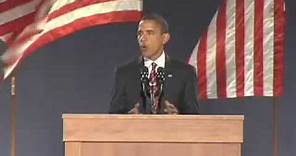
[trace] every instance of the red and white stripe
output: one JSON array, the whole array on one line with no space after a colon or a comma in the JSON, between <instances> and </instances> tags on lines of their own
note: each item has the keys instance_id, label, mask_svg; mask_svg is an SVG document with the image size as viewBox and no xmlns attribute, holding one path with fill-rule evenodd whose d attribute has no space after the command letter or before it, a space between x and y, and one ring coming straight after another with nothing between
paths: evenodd
<instances>
[{"instance_id":1,"label":"red and white stripe","mask_svg":"<svg viewBox=\"0 0 296 156\"><path fill-rule=\"evenodd\" d=\"M224 0L220 8L216 13L209 26L206 33L203 34L193 51L189 61L190 64L196 67L198 76L199 95L201 99L224 98L231 98L249 96L279 96L283 94L283 64L284 43L285 15L284 0Z\"/></svg>"},{"instance_id":2,"label":"red and white stripe","mask_svg":"<svg viewBox=\"0 0 296 156\"><path fill-rule=\"evenodd\" d=\"M1 13L0 14L1 21L0 30L0 38L7 42L9 48L2 57L2 59L6 64L4 71L4 79L8 76L24 57L28 56L37 49L46 44L79 30L92 26L117 22L127 22L138 21L142 15L142 0L90 0L86 1L74 0L59 0L55 1L49 0L16 0L20 4L8 4L11 2L5 1L0 4Z\"/></svg>"},{"instance_id":3,"label":"red and white stripe","mask_svg":"<svg viewBox=\"0 0 296 156\"><path fill-rule=\"evenodd\" d=\"M2 3L8 0L0 0L0 3Z\"/></svg>"}]
</instances>

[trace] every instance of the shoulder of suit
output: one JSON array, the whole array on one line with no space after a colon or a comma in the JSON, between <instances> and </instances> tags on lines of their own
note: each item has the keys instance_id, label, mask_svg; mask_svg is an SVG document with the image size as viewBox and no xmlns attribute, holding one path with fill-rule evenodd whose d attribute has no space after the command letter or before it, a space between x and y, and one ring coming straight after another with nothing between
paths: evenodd
<instances>
[{"instance_id":1,"label":"shoulder of suit","mask_svg":"<svg viewBox=\"0 0 296 156\"><path fill-rule=\"evenodd\" d=\"M116 67L116 71L121 73L124 72L122 73L127 73L127 72L136 70L138 68L138 64L139 64L137 59L133 59L135 60L129 60L129 61L122 64Z\"/></svg>"},{"instance_id":2,"label":"shoulder of suit","mask_svg":"<svg viewBox=\"0 0 296 156\"><path fill-rule=\"evenodd\" d=\"M193 66L189 64L175 59L171 59L170 62L171 60L171 66L178 69L188 71L186 70L191 71L195 71L195 68Z\"/></svg>"}]
</instances>

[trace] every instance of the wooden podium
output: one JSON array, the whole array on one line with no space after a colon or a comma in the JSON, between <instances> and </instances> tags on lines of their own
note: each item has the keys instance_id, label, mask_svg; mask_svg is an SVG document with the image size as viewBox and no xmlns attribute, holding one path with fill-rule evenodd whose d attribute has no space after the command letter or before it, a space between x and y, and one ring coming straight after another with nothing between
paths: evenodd
<instances>
[{"instance_id":1,"label":"wooden podium","mask_svg":"<svg viewBox=\"0 0 296 156\"><path fill-rule=\"evenodd\" d=\"M63 114L63 140L65 143L65 156L241 156L241 148L243 141L243 123L244 117L241 115L157 115L115 115Z\"/></svg>"}]
</instances>

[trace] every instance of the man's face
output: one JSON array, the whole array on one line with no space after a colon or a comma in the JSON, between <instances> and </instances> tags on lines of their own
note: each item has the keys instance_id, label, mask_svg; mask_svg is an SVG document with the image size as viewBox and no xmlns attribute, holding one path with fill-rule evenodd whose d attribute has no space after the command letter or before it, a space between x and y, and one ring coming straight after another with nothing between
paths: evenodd
<instances>
[{"instance_id":1,"label":"man's face","mask_svg":"<svg viewBox=\"0 0 296 156\"><path fill-rule=\"evenodd\" d=\"M138 28L137 37L142 56L146 57L152 60L154 60L158 58L161 54L164 48L164 46L167 42L169 39L169 34L167 33L163 33L159 24L152 20L143 20L139 22Z\"/></svg>"}]
</instances>

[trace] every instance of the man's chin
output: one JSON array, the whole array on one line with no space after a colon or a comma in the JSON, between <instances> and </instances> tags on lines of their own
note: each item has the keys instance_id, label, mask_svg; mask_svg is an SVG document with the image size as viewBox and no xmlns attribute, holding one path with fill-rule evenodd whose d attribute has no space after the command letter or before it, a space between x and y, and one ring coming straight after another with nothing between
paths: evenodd
<instances>
[{"instance_id":1,"label":"man's chin","mask_svg":"<svg viewBox=\"0 0 296 156\"><path fill-rule=\"evenodd\" d=\"M145 51L142 50L141 53L142 56L148 58L152 57L151 56L149 52Z\"/></svg>"}]
</instances>

